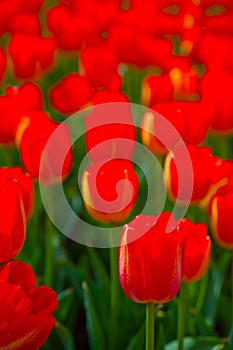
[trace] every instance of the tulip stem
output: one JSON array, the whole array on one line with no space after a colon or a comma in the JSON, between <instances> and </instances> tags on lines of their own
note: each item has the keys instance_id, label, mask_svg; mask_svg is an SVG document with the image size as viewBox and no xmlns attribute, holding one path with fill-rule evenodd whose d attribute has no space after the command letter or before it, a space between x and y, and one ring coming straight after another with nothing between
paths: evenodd
<instances>
[{"instance_id":1,"label":"tulip stem","mask_svg":"<svg viewBox=\"0 0 233 350\"><path fill-rule=\"evenodd\" d=\"M148 303L146 306L146 350L154 350L154 303Z\"/></svg>"},{"instance_id":2,"label":"tulip stem","mask_svg":"<svg viewBox=\"0 0 233 350\"><path fill-rule=\"evenodd\" d=\"M54 228L52 222L51 222L49 217L47 217L46 220L45 244L45 255L44 276L44 284L48 286L52 286L53 273L54 257L54 247L53 243L54 237ZM50 209L51 213L53 209L53 197L52 199L51 196L48 199L48 205Z\"/></svg>"},{"instance_id":3,"label":"tulip stem","mask_svg":"<svg viewBox=\"0 0 233 350\"><path fill-rule=\"evenodd\" d=\"M178 350L182 350L184 349L184 345L185 327L185 322L186 304L186 284L184 283L182 283L180 289L179 297L178 314L178 329L177 333L178 341Z\"/></svg>"},{"instance_id":4,"label":"tulip stem","mask_svg":"<svg viewBox=\"0 0 233 350\"><path fill-rule=\"evenodd\" d=\"M233 251L231 254L231 287L230 285L231 291L231 326L233 330Z\"/></svg>"},{"instance_id":5,"label":"tulip stem","mask_svg":"<svg viewBox=\"0 0 233 350\"><path fill-rule=\"evenodd\" d=\"M110 300L111 314L110 318L109 347L112 350L114 350L116 345L116 338L118 326L118 322L119 300L119 293L120 289L118 273L118 247L111 247L110 250L110 272L111 280L110 287L111 295ZM111 233L110 231L112 242L113 240L113 233L111 229Z\"/></svg>"},{"instance_id":6,"label":"tulip stem","mask_svg":"<svg viewBox=\"0 0 233 350\"><path fill-rule=\"evenodd\" d=\"M54 254L53 243L53 229L51 226L51 222L49 222L49 218L47 218L48 223L47 225L47 229L45 233L45 263L44 280L44 284L48 286L52 286L53 265Z\"/></svg>"}]
</instances>

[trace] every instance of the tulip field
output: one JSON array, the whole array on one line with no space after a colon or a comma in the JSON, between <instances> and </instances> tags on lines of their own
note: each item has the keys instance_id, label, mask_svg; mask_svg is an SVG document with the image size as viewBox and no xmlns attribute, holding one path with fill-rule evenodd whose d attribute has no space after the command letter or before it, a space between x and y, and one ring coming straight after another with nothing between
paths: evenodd
<instances>
[{"instance_id":1,"label":"tulip field","mask_svg":"<svg viewBox=\"0 0 233 350\"><path fill-rule=\"evenodd\" d=\"M233 52L233 0L0 0L0 350L233 350Z\"/></svg>"}]
</instances>

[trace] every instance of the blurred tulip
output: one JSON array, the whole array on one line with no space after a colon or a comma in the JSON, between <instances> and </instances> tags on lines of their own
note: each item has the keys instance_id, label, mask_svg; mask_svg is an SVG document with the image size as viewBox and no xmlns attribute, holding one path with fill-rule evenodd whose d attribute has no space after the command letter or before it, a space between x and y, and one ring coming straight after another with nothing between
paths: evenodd
<instances>
[{"instance_id":1,"label":"blurred tulip","mask_svg":"<svg viewBox=\"0 0 233 350\"><path fill-rule=\"evenodd\" d=\"M129 102L128 97L124 94L121 92L105 90L100 90L102 91L97 91L94 95L92 101L94 106L95 105L104 103L115 102Z\"/></svg>"},{"instance_id":2,"label":"blurred tulip","mask_svg":"<svg viewBox=\"0 0 233 350\"><path fill-rule=\"evenodd\" d=\"M75 12L71 11L69 7L63 4L53 7L48 11L47 18L47 25L49 29L54 35L58 43L59 47L65 50L80 50L86 43L94 41L93 37L95 37L95 27L94 22L90 18L80 15Z\"/></svg>"},{"instance_id":3,"label":"blurred tulip","mask_svg":"<svg viewBox=\"0 0 233 350\"><path fill-rule=\"evenodd\" d=\"M132 154L135 147L136 133L135 127L133 121L130 104L123 102L108 103L102 104L102 103L106 102L106 95L102 94L94 98L94 103L101 102L101 104L93 106L93 111L89 114L87 116L85 121L86 131L85 135L88 154L92 161L98 161L110 158L129 158ZM127 98L120 94L114 94L114 98L116 97L120 102Z\"/></svg>"},{"instance_id":4,"label":"blurred tulip","mask_svg":"<svg viewBox=\"0 0 233 350\"><path fill-rule=\"evenodd\" d=\"M19 13L18 15L14 17L10 25L10 30L13 35L17 33L33 35L38 36L41 34L41 27L39 18L36 14L28 13Z\"/></svg>"},{"instance_id":5,"label":"blurred tulip","mask_svg":"<svg viewBox=\"0 0 233 350\"><path fill-rule=\"evenodd\" d=\"M211 246L211 241L208 235L207 226L204 224L196 224L192 222L192 221L184 218L180 224L180 232L182 239L182 282L193 282L197 281L203 277L208 267L210 258Z\"/></svg>"},{"instance_id":6,"label":"blurred tulip","mask_svg":"<svg viewBox=\"0 0 233 350\"><path fill-rule=\"evenodd\" d=\"M26 217L27 221L30 218L33 210L35 198L34 197L34 193L33 182L29 174L25 174L21 168L19 167L2 167L4 168L0 168L0 178L5 179L7 182L17 184L20 190L22 195L22 199Z\"/></svg>"},{"instance_id":7,"label":"blurred tulip","mask_svg":"<svg viewBox=\"0 0 233 350\"><path fill-rule=\"evenodd\" d=\"M50 92L50 97L52 105L59 111L66 114L72 113L76 112L82 108L90 102L93 92L90 84L86 77L79 76L81 75L72 73L62 78L60 82L53 87Z\"/></svg>"},{"instance_id":8,"label":"blurred tulip","mask_svg":"<svg viewBox=\"0 0 233 350\"><path fill-rule=\"evenodd\" d=\"M19 261L13 261L0 267L0 309L2 310L0 316L0 349L28 350L35 350L40 348L46 341L54 325L55 321L52 314L57 308L58 304L58 300L55 292L49 287L42 286L36 287L36 278L30 266Z\"/></svg>"},{"instance_id":9,"label":"blurred tulip","mask_svg":"<svg viewBox=\"0 0 233 350\"><path fill-rule=\"evenodd\" d=\"M192 163L193 179L193 190L191 200L191 204L199 204L202 199L207 195L210 189L211 185L211 180L210 171L213 167L214 159L210 148L206 146L200 147L188 145L189 146L185 146L190 156L190 159ZM176 149L173 151L168 153L165 163L164 174L165 172L166 183L169 196L174 200L177 199L180 201L186 201L186 198L177 198L178 192L180 186L185 186L185 184L179 184L178 175L176 165Z\"/></svg>"},{"instance_id":10,"label":"blurred tulip","mask_svg":"<svg viewBox=\"0 0 233 350\"><path fill-rule=\"evenodd\" d=\"M174 95L174 86L169 75L170 74L163 74L161 75L153 75L149 76L143 80L142 85L141 96L143 105L151 107L157 103L160 102L165 102L170 101L173 99Z\"/></svg>"},{"instance_id":11,"label":"blurred tulip","mask_svg":"<svg viewBox=\"0 0 233 350\"><path fill-rule=\"evenodd\" d=\"M104 47L96 48L92 47L84 49L81 53L81 61L84 72L87 78L90 82L93 87L98 88L108 88L117 72L118 61L116 55L111 49L106 46Z\"/></svg>"},{"instance_id":12,"label":"blurred tulip","mask_svg":"<svg viewBox=\"0 0 233 350\"><path fill-rule=\"evenodd\" d=\"M82 192L84 204L89 214L97 221L105 223L114 224L124 222L130 214L136 201L138 192L138 177L134 170L133 164L130 161L121 159L111 159L91 164L84 173L82 179Z\"/></svg>"},{"instance_id":13,"label":"blurred tulip","mask_svg":"<svg viewBox=\"0 0 233 350\"><path fill-rule=\"evenodd\" d=\"M23 246L25 240L26 232L26 226L25 213L23 205L22 194L18 186L13 181L11 182L8 181L1 176L0 179L0 239L1 243L0 248L0 263L8 261L14 258L21 250Z\"/></svg>"},{"instance_id":14,"label":"blurred tulip","mask_svg":"<svg viewBox=\"0 0 233 350\"><path fill-rule=\"evenodd\" d=\"M30 82L28 82L18 87L8 87L6 91L7 92L5 96L0 96L0 143L11 143L15 141L15 136L19 121L22 116L29 111L40 110L43 108L42 95L41 91L38 86Z\"/></svg>"},{"instance_id":15,"label":"blurred tulip","mask_svg":"<svg viewBox=\"0 0 233 350\"><path fill-rule=\"evenodd\" d=\"M172 52L172 44L170 40L165 38L154 38L153 36L149 35L129 26L115 26L110 29L109 37L110 42L114 51L117 55L119 62L124 63L132 64L138 66L138 67L155 66L163 67L166 61Z\"/></svg>"},{"instance_id":16,"label":"blurred tulip","mask_svg":"<svg viewBox=\"0 0 233 350\"><path fill-rule=\"evenodd\" d=\"M45 112L31 112L20 119L16 135L16 142L20 152L21 161L25 168L32 177L38 179L40 174L41 180L42 181L49 184L54 184L67 176L71 170L72 162L71 140L69 132L65 124L61 125L51 120ZM46 155L41 165L42 156L48 141L59 126L59 129L56 134L56 139L46 147Z\"/></svg>"},{"instance_id":17,"label":"blurred tulip","mask_svg":"<svg viewBox=\"0 0 233 350\"><path fill-rule=\"evenodd\" d=\"M213 236L216 242L222 247L226 249L233 249L233 235L232 226L231 221L232 223L233 209L233 181L231 177L231 181L226 185L220 188L215 195L211 198L209 207L210 223Z\"/></svg>"},{"instance_id":18,"label":"blurred tulip","mask_svg":"<svg viewBox=\"0 0 233 350\"><path fill-rule=\"evenodd\" d=\"M28 35L24 34L14 34L11 39L9 46L9 53L13 62L14 70L16 77L24 79L28 79L33 77L42 70L46 70L53 64L55 51L57 47L56 42L53 38Z\"/></svg>"},{"instance_id":19,"label":"blurred tulip","mask_svg":"<svg viewBox=\"0 0 233 350\"><path fill-rule=\"evenodd\" d=\"M174 218L172 217L174 228L170 233L165 232L168 221L171 217L171 213L164 212L159 217L151 216L139 215L131 222L123 227L121 239L121 244L119 250L119 274L121 285L126 295L135 302L146 303L152 302L155 303L166 303L175 297L179 289L181 280L181 245L179 237L179 231L176 227Z\"/></svg>"},{"instance_id":20,"label":"blurred tulip","mask_svg":"<svg viewBox=\"0 0 233 350\"><path fill-rule=\"evenodd\" d=\"M172 101L170 102L158 103L153 106L153 110L157 112L171 124L176 132L169 134L169 145L172 149L181 139L186 143L195 145L199 144L205 140L210 123L210 118L207 106L200 101ZM142 119L141 126L141 130L140 130L143 143L147 147L155 154L160 155L166 155L169 149L156 137L156 124L160 121L156 121L156 113L146 112ZM169 132L169 129L164 129L164 134L162 139L165 140Z\"/></svg>"},{"instance_id":21,"label":"blurred tulip","mask_svg":"<svg viewBox=\"0 0 233 350\"><path fill-rule=\"evenodd\" d=\"M203 77L201 83L201 95L203 100L209 108L209 112L211 117L211 127L214 131L219 132L224 132L232 133L233 129L233 120L232 116L233 104L233 96L229 87L233 85L233 75L226 71L220 68L220 69L213 70L206 73Z\"/></svg>"}]
</instances>

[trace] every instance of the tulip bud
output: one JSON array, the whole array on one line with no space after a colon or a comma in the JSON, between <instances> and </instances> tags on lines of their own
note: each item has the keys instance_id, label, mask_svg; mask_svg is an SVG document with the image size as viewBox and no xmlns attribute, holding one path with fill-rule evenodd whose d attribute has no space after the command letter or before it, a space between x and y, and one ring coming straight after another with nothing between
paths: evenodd
<instances>
[{"instance_id":1,"label":"tulip bud","mask_svg":"<svg viewBox=\"0 0 233 350\"><path fill-rule=\"evenodd\" d=\"M138 187L138 178L134 170L133 164L129 160L111 159L110 160L91 164L84 173L82 179L82 192L84 204L88 212L96 221L113 224L124 222L130 214L137 199Z\"/></svg>"},{"instance_id":2,"label":"tulip bud","mask_svg":"<svg viewBox=\"0 0 233 350\"><path fill-rule=\"evenodd\" d=\"M190 156L190 159L192 163L193 179L193 191L191 199L191 204L197 204L206 196L210 189L211 183L210 170L213 166L214 159L210 148L205 146L201 147L191 146L186 146ZM179 182L178 175L176 167L176 149L169 153L166 158L164 171L165 175L167 188L169 196L174 200L176 199L182 202L187 200L187 198L177 198L179 186ZM186 184L181 184L184 186Z\"/></svg>"},{"instance_id":3,"label":"tulip bud","mask_svg":"<svg viewBox=\"0 0 233 350\"><path fill-rule=\"evenodd\" d=\"M210 258L211 245L211 241L208 235L207 226L204 224L196 224L191 221L187 219L183 219L180 225L180 232L182 239L182 282L193 282L197 281L203 277L208 267Z\"/></svg>"},{"instance_id":4,"label":"tulip bud","mask_svg":"<svg viewBox=\"0 0 233 350\"><path fill-rule=\"evenodd\" d=\"M14 258L21 250L23 246L25 240L26 232L26 226L25 213L23 205L22 195L20 190L18 186L13 182L9 182L4 179L0 176L0 239L1 243L0 248L0 263L8 261Z\"/></svg>"},{"instance_id":5,"label":"tulip bud","mask_svg":"<svg viewBox=\"0 0 233 350\"><path fill-rule=\"evenodd\" d=\"M210 223L212 231L213 236L216 242L222 247L226 249L233 249L233 234L232 227L233 205L233 183L232 179L227 185L220 188L210 201L209 209Z\"/></svg>"},{"instance_id":6,"label":"tulip bud","mask_svg":"<svg viewBox=\"0 0 233 350\"><path fill-rule=\"evenodd\" d=\"M93 110L90 114L88 114L85 121L86 131L85 138L86 136L86 144L89 157L95 162L111 158L124 158L128 159L131 155L135 147L136 133L135 127L133 121L130 104L126 103L119 103L109 103L97 105L94 105ZM94 103L103 101L108 97L103 93L98 93L98 96L95 96ZM111 93L109 96L122 101L126 100L125 95Z\"/></svg>"},{"instance_id":7,"label":"tulip bud","mask_svg":"<svg viewBox=\"0 0 233 350\"><path fill-rule=\"evenodd\" d=\"M98 88L108 88L117 72L118 61L116 55L110 48L106 47L100 48L95 48L91 47L82 51L81 56L81 60L83 68L85 75L90 82L93 87Z\"/></svg>"},{"instance_id":8,"label":"tulip bud","mask_svg":"<svg viewBox=\"0 0 233 350\"><path fill-rule=\"evenodd\" d=\"M62 113L72 113L76 112L82 108L90 102L92 95L92 90L91 86L86 77L83 77L78 74L73 73L66 76L57 84L51 89L50 94L51 103L56 109Z\"/></svg>"},{"instance_id":9,"label":"tulip bud","mask_svg":"<svg viewBox=\"0 0 233 350\"><path fill-rule=\"evenodd\" d=\"M4 168L0 168L0 178L5 179L7 182L17 184L20 190L22 195L22 199L26 217L27 220L29 220L32 214L34 205L35 198L34 197L34 192L33 183L31 178L29 174L25 174L23 171L20 167L16 167L8 168L10 167L6 167Z\"/></svg>"},{"instance_id":10,"label":"tulip bud","mask_svg":"<svg viewBox=\"0 0 233 350\"><path fill-rule=\"evenodd\" d=\"M175 227L178 226L171 213L164 212L159 217L153 216L138 215L133 221L123 227L121 239L121 244L119 250L119 274L121 285L126 295L135 302L144 303L166 303L176 296L180 286L181 278L181 250L179 232ZM167 233L166 228L168 221L172 217L174 228L171 232Z\"/></svg>"},{"instance_id":11,"label":"tulip bud","mask_svg":"<svg viewBox=\"0 0 233 350\"><path fill-rule=\"evenodd\" d=\"M46 183L53 184L67 176L71 170L72 162L71 140L68 128L63 123L61 126L50 119L46 113L40 112L32 112L23 117L22 117L17 129L16 138L16 142L20 152L21 161L28 172L33 178L39 179L39 174L41 180ZM43 160L42 166L41 163L42 156L48 141L58 127L59 127L58 132L56 134L56 145L53 141L46 149L46 156ZM67 154L65 152L69 150Z\"/></svg>"}]
</instances>

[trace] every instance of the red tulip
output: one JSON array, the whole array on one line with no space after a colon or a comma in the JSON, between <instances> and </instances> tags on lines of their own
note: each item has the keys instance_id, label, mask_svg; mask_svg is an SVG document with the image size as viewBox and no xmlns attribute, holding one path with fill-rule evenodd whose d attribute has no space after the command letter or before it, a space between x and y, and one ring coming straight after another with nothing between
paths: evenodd
<instances>
[{"instance_id":1,"label":"red tulip","mask_svg":"<svg viewBox=\"0 0 233 350\"><path fill-rule=\"evenodd\" d=\"M209 112L212 119L211 124L212 129L218 132L233 132L233 120L232 116L233 104L233 96L229 87L233 85L233 75L229 74L230 73L220 68L206 73L202 79L201 86L201 93L203 100L209 107Z\"/></svg>"},{"instance_id":2,"label":"red tulip","mask_svg":"<svg viewBox=\"0 0 233 350\"><path fill-rule=\"evenodd\" d=\"M114 52L116 52L119 62L132 64L138 66L138 67L155 66L163 67L165 65L168 58L172 52L172 44L169 39L161 38L155 38L151 35L142 32L136 28L128 26L116 26L111 28L109 33L111 45L112 45Z\"/></svg>"},{"instance_id":3,"label":"red tulip","mask_svg":"<svg viewBox=\"0 0 233 350\"><path fill-rule=\"evenodd\" d=\"M220 188L215 195L211 198L209 208L210 222L213 236L217 243L221 246L226 249L233 249L233 234L232 227L233 203L233 183L232 179L227 185Z\"/></svg>"},{"instance_id":4,"label":"red tulip","mask_svg":"<svg viewBox=\"0 0 233 350\"><path fill-rule=\"evenodd\" d=\"M78 74L73 73L66 76L56 85L52 88L50 93L51 101L52 105L58 110L62 113L72 113L76 112L82 108L90 102L93 92L90 84L86 77L81 76Z\"/></svg>"},{"instance_id":5,"label":"red tulip","mask_svg":"<svg viewBox=\"0 0 233 350\"><path fill-rule=\"evenodd\" d=\"M85 44L89 42L93 42L93 38L95 34L95 26L93 21L89 18L81 15L73 11L67 6L65 4L61 4L50 9L47 15L47 25L49 29L54 35L58 43L59 47L65 50L80 50Z\"/></svg>"},{"instance_id":6,"label":"red tulip","mask_svg":"<svg viewBox=\"0 0 233 350\"><path fill-rule=\"evenodd\" d=\"M232 48L233 42L232 36L218 36L208 33L200 36L199 40L197 40L192 52L192 57L197 61L203 64L203 63L207 66L209 71L212 71L212 74L207 73L203 80L208 80L211 75L216 74L216 75L221 74L219 70L223 68L223 79L227 72L224 70L228 70L232 74L233 70L232 57L233 52ZM211 59L215 56L215 60ZM222 78L217 76L217 78Z\"/></svg>"},{"instance_id":7,"label":"red tulip","mask_svg":"<svg viewBox=\"0 0 233 350\"><path fill-rule=\"evenodd\" d=\"M17 78L28 79L33 77L37 74L42 70L46 70L53 64L55 51L57 47L54 39L53 38L28 35L24 34L14 34L11 39L9 46L9 51L14 67L14 72Z\"/></svg>"},{"instance_id":8,"label":"red tulip","mask_svg":"<svg viewBox=\"0 0 233 350\"><path fill-rule=\"evenodd\" d=\"M182 282L193 282L197 281L203 277L208 267L209 263L211 247L211 241L208 235L207 226L204 224L196 224L191 221L187 219L183 219L180 225L180 232L182 239Z\"/></svg>"},{"instance_id":9,"label":"red tulip","mask_svg":"<svg viewBox=\"0 0 233 350\"><path fill-rule=\"evenodd\" d=\"M200 202L208 193L210 189L211 185L211 179L210 170L213 169L214 159L210 148L205 146L201 147L191 146L186 146L189 153L192 164L193 178L193 191L191 199L191 204L196 204ZM179 184L178 175L176 167L176 148L174 151L170 152L167 156L165 164L165 170L166 183L169 196L173 199L177 198L179 186L185 186L185 184ZM187 200L187 198L178 198L178 200L183 201Z\"/></svg>"},{"instance_id":10,"label":"red tulip","mask_svg":"<svg viewBox=\"0 0 233 350\"><path fill-rule=\"evenodd\" d=\"M26 227L25 212L23 206L22 194L18 186L12 181L11 183L2 177L0 177L0 239L1 243L0 248L0 263L5 262L14 258L21 250L23 246L25 240L26 232Z\"/></svg>"},{"instance_id":11,"label":"red tulip","mask_svg":"<svg viewBox=\"0 0 233 350\"><path fill-rule=\"evenodd\" d=\"M0 121L0 143L11 143L15 141L15 136L19 121L22 116L26 113L30 111L37 110L41 110L43 106L42 105L42 95L40 89L35 85L29 82L28 82L18 87L8 87L6 96L0 96L0 112L1 116Z\"/></svg>"},{"instance_id":12,"label":"red tulip","mask_svg":"<svg viewBox=\"0 0 233 350\"><path fill-rule=\"evenodd\" d=\"M10 25L10 30L13 35L17 33L33 35L38 36L41 34L41 27L39 18L36 14L28 13L18 13L13 19Z\"/></svg>"},{"instance_id":13,"label":"red tulip","mask_svg":"<svg viewBox=\"0 0 233 350\"><path fill-rule=\"evenodd\" d=\"M61 180L69 174L72 164L72 159L71 140L69 132L65 124L59 127L59 131L56 135L56 139L46 148L46 157L41 166L41 158L46 145L49 139L59 126L59 124L49 119L48 115L43 112L31 112L22 118L17 129L16 140L20 153L21 161L25 168L32 177L38 179L40 174L42 181L51 184ZM66 150L69 151L66 155Z\"/></svg>"},{"instance_id":14,"label":"red tulip","mask_svg":"<svg viewBox=\"0 0 233 350\"><path fill-rule=\"evenodd\" d=\"M180 137L185 143L196 145L204 141L210 124L210 117L207 106L200 101L169 101L171 102L158 103L153 106L153 110L157 112L171 124L180 136L177 140L177 135L174 133L169 136L169 145L171 149L180 141ZM165 155L168 151L167 147L155 136L158 121L155 113L148 111L143 117L141 124L141 135L143 143L155 154ZM163 139L167 139L168 129L164 131Z\"/></svg>"},{"instance_id":15,"label":"red tulip","mask_svg":"<svg viewBox=\"0 0 233 350\"><path fill-rule=\"evenodd\" d=\"M102 90L95 93L92 100L94 106L95 105L104 103L115 102L129 102L128 98L124 93L116 91Z\"/></svg>"},{"instance_id":16,"label":"red tulip","mask_svg":"<svg viewBox=\"0 0 233 350\"><path fill-rule=\"evenodd\" d=\"M21 192L22 196L23 205L25 213L27 220L31 217L33 210L35 197L34 199L34 192L33 183L31 178L28 173L26 175L20 167L3 167L5 168L0 168L0 178L5 179L7 182L17 184Z\"/></svg>"},{"instance_id":17,"label":"red tulip","mask_svg":"<svg viewBox=\"0 0 233 350\"><path fill-rule=\"evenodd\" d=\"M169 74L163 74L161 75L153 75L149 76L143 80L142 85L141 98L142 96L142 104L146 106L152 107L154 105L159 102L163 102L170 101L173 99L174 95L174 86L172 82Z\"/></svg>"},{"instance_id":18,"label":"red tulip","mask_svg":"<svg viewBox=\"0 0 233 350\"><path fill-rule=\"evenodd\" d=\"M121 239L121 244L119 250L119 273L121 285L126 295L135 302L146 303L150 302L157 303L166 303L176 296L181 282L181 248L179 234L179 230L174 228L170 233L166 233L166 227L169 219L172 218L174 225L175 221L171 213L164 212L159 217L151 216L139 215L131 222L123 227Z\"/></svg>"},{"instance_id":19,"label":"red tulip","mask_svg":"<svg viewBox=\"0 0 233 350\"><path fill-rule=\"evenodd\" d=\"M100 88L108 88L117 72L118 61L115 53L106 46L98 48L91 47L86 49L81 52L81 61L83 69L87 78L90 82L93 87Z\"/></svg>"},{"instance_id":20,"label":"red tulip","mask_svg":"<svg viewBox=\"0 0 233 350\"><path fill-rule=\"evenodd\" d=\"M94 161L98 161L110 158L129 158L134 150L136 137L136 132L130 108L130 104L126 103L118 103L114 103L95 105L93 108L93 112L87 115L85 122L86 128L86 144L89 157ZM126 96L117 94L119 95L113 95L120 101L126 100ZM94 97L94 102L106 102L102 93L103 100Z\"/></svg>"},{"instance_id":21,"label":"red tulip","mask_svg":"<svg viewBox=\"0 0 233 350\"><path fill-rule=\"evenodd\" d=\"M129 160L114 159L110 160L91 164L84 173L82 179L82 191L84 204L89 214L97 221L113 224L125 221L130 214L137 198L138 188L138 178L134 170L133 164Z\"/></svg>"},{"instance_id":22,"label":"red tulip","mask_svg":"<svg viewBox=\"0 0 233 350\"><path fill-rule=\"evenodd\" d=\"M37 350L45 343L54 325L54 318L52 314L57 308L58 302L56 294L51 288L43 286L36 287L36 279L32 269L25 263L18 261L13 261L0 267L0 307L1 311L0 318L0 349L29 350Z\"/></svg>"}]
</instances>

